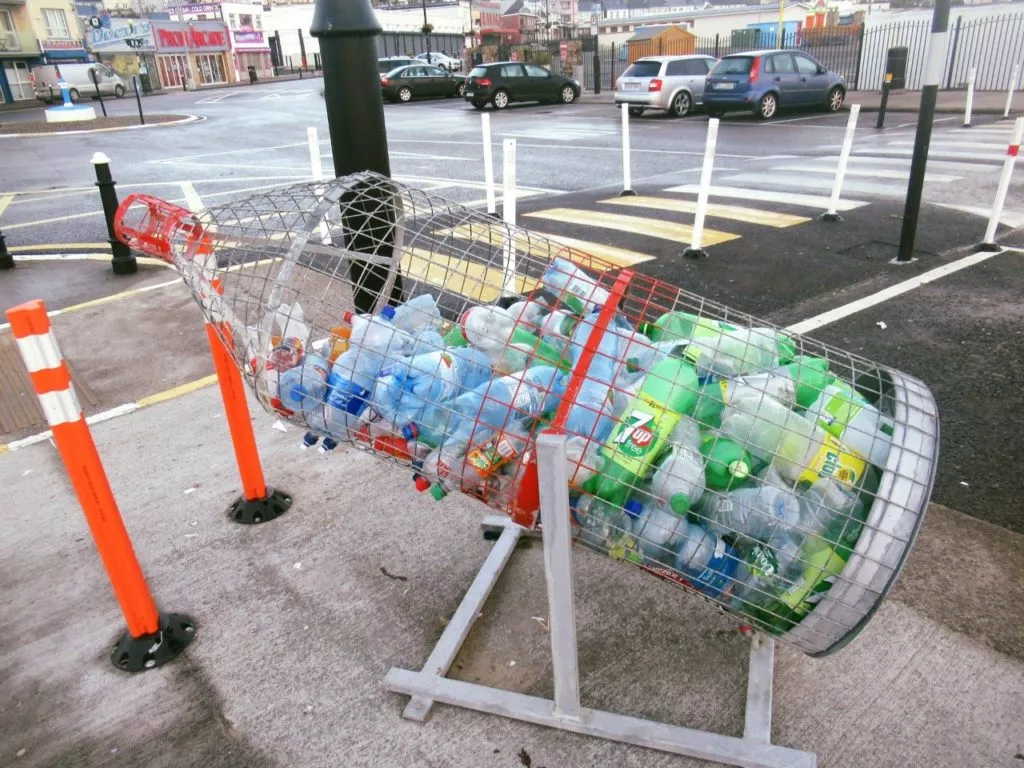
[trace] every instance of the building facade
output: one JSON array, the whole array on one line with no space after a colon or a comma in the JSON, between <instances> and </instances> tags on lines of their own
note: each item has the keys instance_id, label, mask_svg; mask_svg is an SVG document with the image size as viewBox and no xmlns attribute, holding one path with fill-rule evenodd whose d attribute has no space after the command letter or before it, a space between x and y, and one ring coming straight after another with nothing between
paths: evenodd
<instances>
[{"instance_id":1,"label":"building facade","mask_svg":"<svg viewBox=\"0 0 1024 768\"><path fill-rule=\"evenodd\" d=\"M220 21L184 21L151 20L154 37L157 73L161 84L166 88L193 89L235 81L234 68L231 60L228 28Z\"/></svg>"},{"instance_id":2,"label":"building facade","mask_svg":"<svg viewBox=\"0 0 1024 768\"><path fill-rule=\"evenodd\" d=\"M274 73L269 42L269 33L264 30L263 19L264 12L262 3L221 3L221 18L227 25L229 31L232 61L236 81L248 80L248 69L251 65L260 79L273 77Z\"/></svg>"},{"instance_id":3,"label":"building facade","mask_svg":"<svg viewBox=\"0 0 1024 768\"><path fill-rule=\"evenodd\" d=\"M152 22L147 19L106 18L99 18L99 26L88 26L86 33L87 50L97 59L108 65L117 73L127 80L136 75L140 76L145 91L160 89L161 81L157 75L156 42Z\"/></svg>"},{"instance_id":4,"label":"building facade","mask_svg":"<svg viewBox=\"0 0 1024 768\"><path fill-rule=\"evenodd\" d=\"M31 22L28 6L24 1L0 0L0 101L5 103L35 98L30 78L30 66L41 61L41 51Z\"/></svg>"}]
</instances>

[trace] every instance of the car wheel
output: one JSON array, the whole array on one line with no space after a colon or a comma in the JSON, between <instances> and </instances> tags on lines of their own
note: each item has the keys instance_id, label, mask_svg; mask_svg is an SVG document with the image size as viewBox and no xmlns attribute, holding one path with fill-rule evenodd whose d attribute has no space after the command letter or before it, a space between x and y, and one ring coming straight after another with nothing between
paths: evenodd
<instances>
[{"instance_id":1,"label":"car wheel","mask_svg":"<svg viewBox=\"0 0 1024 768\"><path fill-rule=\"evenodd\" d=\"M465 82L458 84L456 93L459 98L463 98L465 94Z\"/></svg>"},{"instance_id":2,"label":"car wheel","mask_svg":"<svg viewBox=\"0 0 1024 768\"><path fill-rule=\"evenodd\" d=\"M115 97L119 99L124 97L126 90L123 86L119 85L115 85L114 92Z\"/></svg>"},{"instance_id":3,"label":"car wheel","mask_svg":"<svg viewBox=\"0 0 1024 768\"><path fill-rule=\"evenodd\" d=\"M772 93L767 93L762 97L758 103L756 113L760 119L765 120L771 119L776 114L778 106L777 97Z\"/></svg>"},{"instance_id":4,"label":"car wheel","mask_svg":"<svg viewBox=\"0 0 1024 768\"><path fill-rule=\"evenodd\" d=\"M628 110L629 115L634 116L641 116L644 112L644 107L629 107Z\"/></svg>"},{"instance_id":5,"label":"car wheel","mask_svg":"<svg viewBox=\"0 0 1024 768\"><path fill-rule=\"evenodd\" d=\"M492 98L492 103L495 109L500 110L506 109L510 101L508 92L504 90L497 90Z\"/></svg>"},{"instance_id":6,"label":"car wheel","mask_svg":"<svg viewBox=\"0 0 1024 768\"><path fill-rule=\"evenodd\" d=\"M413 94L410 88L406 86L404 86L399 89L397 93L397 97L400 102L409 102L411 99Z\"/></svg>"},{"instance_id":7,"label":"car wheel","mask_svg":"<svg viewBox=\"0 0 1024 768\"><path fill-rule=\"evenodd\" d=\"M682 91L674 97L669 110L670 115L677 118L684 117L690 112L692 105L692 100L690 95L687 91Z\"/></svg>"},{"instance_id":8,"label":"car wheel","mask_svg":"<svg viewBox=\"0 0 1024 768\"><path fill-rule=\"evenodd\" d=\"M80 94L78 90L72 87L69 91L69 98L72 103L75 104L79 103L80 99Z\"/></svg>"},{"instance_id":9,"label":"car wheel","mask_svg":"<svg viewBox=\"0 0 1024 768\"><path fill-rule=\"evenodd\" d=\"M570 104L574 102L576 98L575 89L570 86L564 86L561 90L560 97L563 104Z\"/></svg>"},{"instance_id":10,"label":"car wheel","mask_svg":"<svg viewBox=\"0 0 1024 768\"><path fill-rule=\"evenodd\" d=\"M831 89L828 94L826 100L826 109L830 112L838 112L843 104L845 96L844 90L841 87L837 86Z\"/></svg>"}]
</instances>

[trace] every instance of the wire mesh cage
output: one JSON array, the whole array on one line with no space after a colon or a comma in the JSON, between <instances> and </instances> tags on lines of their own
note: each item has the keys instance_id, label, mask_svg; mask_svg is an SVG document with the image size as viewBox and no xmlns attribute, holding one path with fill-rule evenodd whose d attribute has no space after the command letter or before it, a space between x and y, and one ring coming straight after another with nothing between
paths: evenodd
<instances>
[{"instance_id":1,"label":"wire mesh cage","mask_svg":"<svg viewBox=\"0 0 1024 768\"><path fill-rule=\"evenodd\" d=\"M577 542L682 586L737 617L812 654L828 653L853 638L886 595L910 550L931 493L938 448L937 409L929 388L913 377L802 336L796 336L704 298L387 178L367 173L264 192L195 214L148 196L132 196L120 208L116 223L119 236L138 250L166 259L180 271L264 407L308 430L304 443L328 449L343 441L410 466L416 488L440 499L452 491L468 492L529 527L541 525L533 442L538 431L555 428L566 435L574 532Z\"/></svg>"}]
</instances>

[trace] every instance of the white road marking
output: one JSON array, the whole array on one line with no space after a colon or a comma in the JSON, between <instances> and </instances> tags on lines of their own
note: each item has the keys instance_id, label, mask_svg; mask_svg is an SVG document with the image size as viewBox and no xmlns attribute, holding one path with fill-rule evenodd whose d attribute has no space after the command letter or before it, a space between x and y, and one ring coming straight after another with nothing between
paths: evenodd
<instances>
[{"instance_id":1,"label":"white road marking","mask_svg":"<svg viewBox=\"0 0 1024 768\"><path fill-rule=\"evenodd\" d=\"M621 153L621 147L616 144L612 146L553 144L533 144L517 142L517 146L533 148L547 148L560 150L571 149L606 151ZM698 156L703 157L703 151L691 151L632 148L633 153L640 152L663 155L675 155ZM445 144L465 145L466 141L448 140L396 139L391 138L388 143ZM772 156L744 155L717 153L715 157L720 157L761 160ZM512 133L508 135L516 135Z\"/></svg>"},{"instance_id":2,"label":"white road marking","mask_svg":"<svg viewBox=\"0 0 1024 768\"><path fill-rule=\"evenodd\" d=\"M869 169L863 168L847 168L845 176L871 177L903 180L907 180L909 176L909 170L904 171L881 168ZM784 165L782 166L774 166L773 170L791 171L803 173L819 173L835 176L835 167L800 165ZM925 180L944 183L959 180L964 177L942 174L926 173Z\"/></svg>"},{"instance_id":3,"label":"white road marking","mask_svg":"<svg viewBox=\"0 0 1024 768\"><path fill-rule=\"evenodd\" d=\"M990 217L992 212L990 208L943 203L937 203L942 207L967 213L979 216L986 220ZM1009 211L1004 209L1000 216L1000 223L1013 228L1024 226L1024 212Z\"/></svg>"},{"instance_id":4,"label":"white road marking","mask_svg":"<svg viewBox=\"0 0 1024 768\"><path fill-rule=\"evenodd\" d=\"M180 186L185 200L188 207L192 212L200 212L204 207L202 201L191 182L181 182Z\"/></svg>"},{"instance_id":5,"label":"white road marking","mask_svg":"<svg viewBox=\"0 0 1024 768\"><path fill-rule=\"evenodd\" d=\"M743 199L752 201L771 202L789 205L817 208L824 210L828 208L831 201L829 197L777 191L758 190L714 185L710 189L709 196ZM837 211L849 211L867 205L867 201L847 200L840 200L836 206ZM700 185L688 184L667 189L668 192L673 192L697 194Z\"/></svg>"},{"instance_id":6,"label":"white road marking","mask_svg":"<svg viewBox=\"0 0 1024 768\"><path fill-rule=\"evenodd\" d=\"M936 150L932 148L929 152L929 157L936 155L960 158L966 160L987 161L991 163L1001 163L1003 159L998 153L985 153L977 152ZM855 149L854 153L870 153L876 155L887 155L911 157L913 153L913 148L899 148L881 147L883 148Z\"/></svg>"},{"instance_id":7,"label":"white road marking","mask_svg":"<svg viewBox=\"0 0 1024 768\"><path fill-rule=\"evenodd\" d=\"M875 293L787 327L786 330L798 334L805 334L913 290L925 284L930 283L961 270L985 261L1004 252L978 252L941 266Z\"/></svg>"},{"instance_id":8,"label":"white road marking","mask_svg":"<svg viewBox=\"0 0 1024 768\"><path fill-rule=\"evenodd\" d=\"M13 194L5 194L0 196L0 216L2 216L4 212L7 208L13 201L16 195Z\"/></svg>"},{"instance_id":9,"label":"white road marking","mask_svg":"<svg viewBox=\"0 0 1024 768\"><path fill-rule=\"evenodd\" d=\"M774 169L763 173L751 173L728 176L722 180L733 183L739 182L741 186L753 183L773 187L777 186L786 187L831 190L833 185L833 179L802 175L792 175L781 173L775 173ZM843 189L864 194L891 195L905 195L906 191L905 187L867 181L848 180L844 182Z\"/></svg>"}]
</instances>

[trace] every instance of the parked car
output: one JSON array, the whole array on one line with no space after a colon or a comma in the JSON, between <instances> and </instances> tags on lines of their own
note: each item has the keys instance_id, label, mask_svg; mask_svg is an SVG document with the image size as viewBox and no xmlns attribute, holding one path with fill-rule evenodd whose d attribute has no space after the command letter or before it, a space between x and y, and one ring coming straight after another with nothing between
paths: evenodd
<instances>
[{"instance_id":1,"label":"parked car","mask_svg":"<svg viewBox=\"0 0 1024 768\"><path fill-rule=\"evenodd\" d=\"M697 55L679 56L656 56L639 59L629 66L615 84L614 104L629 104L629 113L640 116L646 109L665 111L673 117L684 117L696 106L700 106L703 101L706 75L718 60L712 57Z\"/></svg>"},{"instance_id":2,"label":"parked car","mask_svg":"<svg viewBox=\"0 0 1024 768\"><path fill-rule=\"evenodd\" d=\"M704 102L710 116L720 116L728 111L752 111L762 119L772 119L779 109L797 106L820 106L833 113L841 109L846 93L846 81L841 75L831 72L806 53L788 50L764 50L726 56L713 68L706 81Z\"/></svg>"},{"instance_id":3,"label":"parked car","mask_svg":"<svg viewBox=\"0 0 1024 768\"><path fill-rule=\"evenodd\" d=\"M552 73L539 65L514 62L498 62L473 67L466 80L465 98L477 109L482 109L489 101L495 109L504 109L513 101L524 101L573 103L580 95L580 84L574 80Z\"/></svg>"},{"instance_id":4,"label":"parked car","mask_svg":"<svg viewBox=\"0 0 1024 768\"><path fill-rule=\"evenodd\" d=\"M449 71L454 72L462 69L463 63L461 59L457 59L440 52L434 52L418 54L415 58L420 61L426 63L441 67Z\"/></svg>"},{"instance_id":5,"label":"parked car","mask_svg":"<svg viewBox=\"0 0 1024 768\"><path fill-rule=\"evenodd\" d=\"M393 102L407 102L417 97L447 97L462 96L465 91L465 78L451 73L438 67L422 64L415 64L411 66L399 67L387 73L381 77L382 96Z\"/></svg>"},{"instance_id":6,"label":"parked car","mask_svg":"<svg viewBox=\"0 0 1024 768\"><path fill-rule=\"evenodd\" d=\"M406 57L395 56L391 57L378 58L378 69L381 77L399 67L413 65L422 63L418 60L411 57Z\"/></svg>"},{"instance_id":7,"label":"parked car","mask_svg":"<svg viewBox=\"0 0 1024 768\"><path fill-rule=\"evenodd\" d=\"M49 103L60 103L62 98L58 82L61 76L69 86L69 97L73 103L77 103L83 95L95 98L96 88L91 72L95 71L99 84L100 95L122 98L128 90L124 80L108 66L101 63L69 63L57 65L39 65L31 69L36 99Z\"/></svg>"}]
</instances>

